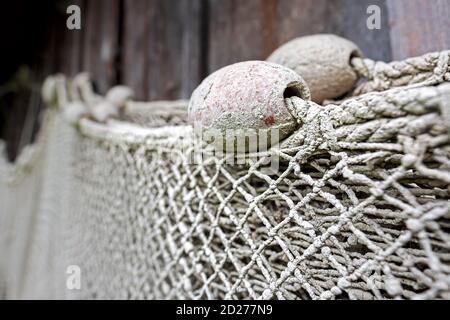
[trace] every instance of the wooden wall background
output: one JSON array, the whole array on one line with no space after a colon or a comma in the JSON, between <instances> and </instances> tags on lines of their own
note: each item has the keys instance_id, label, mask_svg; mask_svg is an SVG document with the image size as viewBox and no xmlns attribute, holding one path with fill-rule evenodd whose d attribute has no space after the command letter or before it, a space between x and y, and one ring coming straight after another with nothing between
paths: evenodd
<instances>
[{"instance_id":1,"label":"wooden wall background","mask_svg":"<svg viewBox=\"0 0 450 320\"><path fill-rule=\"evenodd\" d=\"M367 57L383 60L401 59L435 50L450 49L450 1L445 0L214 0L75 0L66 4L79 4L82 14L82 31L70 31L65 28L65 17L55 19L41 50L33 63L33 81L37 86L46 75L57 72L73 75L84 70L89 71L96 83L98 92L103 93L111 86L117 83L127 84L135 90L138 99L147 100L189 98L192 91L205 76L221 67L234 62L253 59L264 59L281 44L295 37L317 33L334 33L352 40L359 45ZM38 98L39 90L31 90L13 101L0 119L0 135L8 140L8 150L11 159L23 145L29 142L38 126L37 116L42 106ZM375 4L381 7L382 26L380 30L370 30L366 28L367 6Z\"/></svg>"}]
</instances>

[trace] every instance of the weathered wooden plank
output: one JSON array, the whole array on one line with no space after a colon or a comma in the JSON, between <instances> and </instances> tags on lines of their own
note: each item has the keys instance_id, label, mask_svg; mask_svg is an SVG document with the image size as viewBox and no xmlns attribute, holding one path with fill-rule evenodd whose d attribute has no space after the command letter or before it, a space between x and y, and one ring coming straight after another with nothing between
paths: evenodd
<instances>
[{"instance_id":1,"label":"weathered wooden plank","mask_svg":"<svg viewBox=\"0 0 450 320\"><path fill-rule=\"evenodd\" d=\"M388 0L387 4L391 29L391 35L393 58L397 60L419 55L432 51L436 51L450 49L450 23L449 19L450 15L450 1L446 0L435 0L431 1L423 0Z\"/></svg>"},{"instance_id":2,"label":"weathered wooden plank","mask_svg":"<svg viewBox=\"0 0 450 320\"><path fill-rule=\"evenodd\" d=\"M231 0L227 1L213 0L209 0L209 15L208 20L209 24L208 45L208 74L226 65L241 61L250 60L264 60L276 47L278 42L276 37L277 13L277 8L280 4L276 1L272 0L251 0L243 1Z\"/></svg>"},{"instance_id":3,"label":"weathered wooden plank","mask_svg":"<svg viewBox=\"0 0 450 320\"><path fill-rule=\"evenodd\" d=\"M105 93L110 86L116 84L118 76L118 68L117 59L119 51L118 45L120 22L120 0L97 0L95 1L86 1L85 8L82 12L84 17L83 30L84 37L83 42L83 60L82 64L84 69L90 72L100 93Z\"/></svg>"},{"instance_id":4,"label":"weathered wooden plank","mask_svg":"<svg viewBox=\"0 0 450 320\"><path fill-rule=\"evenodd\" d=\"M147 71L148 81L148 99L171 99L189 97L191 92L190 87L184 87L183 81L190 81L195 82L194 87L199 78L195 71L199 69L200 31L201 1L177 0L168 0L166 1L155 1L149 2L149 14L150 24L148 32L148 40L149 45L147 53L148 57L148 67ZM183 68L183 64L191 64L191 70Z\"/></svg>"},{"instance_id":5,"label":"weathered wooden plank","mask_svg":"<svg viewBox=\"0 0 450 320\"><path fill-rule=\"evenodd\" d=\"M201 77L201 34L203 5L201 0L133 1L125 0L125 9L123 37L124 56L122 60L123 68L124 83L130 85L136 92L138 98L151 100L160 99L168 99L187 98L200 81Z\"/></svg>"},{"instance_id":6,"label":"weathered wooden plank","mask_svg":"<svg viewBox=\"0 0 450 320\"><path fill-rule=\"evenodd\" d=\"M148 38L147 34L149 27L149 20L147 16L147 0L124 0L124 17L122 35L122 56L121 54L122 77L121 81L132 88L135 92L136 98L142 100L147 100L147 76L146 78L148 64L147 59Z\"/></svg>"},{"instance_id":7,"label":"weathered wooden plank","mask_svg":"<svg viewBox=\"0 0 450 320\"><path fill-rule=\"evenodd\" d=\"M328 17L327 16L327 6L330 1L326 0L282 0L277 1L276 16L276 24L274 25L276 37L276 47L294 38L307 35L321 33L325 32Z\"/></svg>"},{"instance_id":8,"label":"weathered wooden plank","mask_svg":"<svg viewBox=\"0 0 450 320\"><path fill-rule=\"evenodd\" d=\"M372 59L387 61L391 60L391 46L389 28L388 12L385 0L336 0L332 1L327 1L326 16L326 27L324 31L328 33L333 33L348 39L356 43L360 48L365 56ZM367 8L371 5L377 5L380 9L380 15L381 19L380 28L371 30L367 28L367 17L368 19Z\"/></svg>"},{"instance_id":9,"label":"weathered wooden plank","mask_svg":"<svg viewBox=\"0 0 450 320\"><path fill-rule=\"evenodd\" d=\"M282 0L277 2L276 24L274 24L277 41L277 46L293 38L301 36L319 33L332 33L343 37L355 42L367 57L380 60L389 60L391 56L388 20L386 4L386 0L332 0L334 1L322 0L309 1L301 0L294 1L288 0ZM366 23L368 16L367 11L368 5L376 5L380 7L381 11L381 29L368 30Z\"/></svg>"},{"instance_id":10,"label":"weathered wooden plank","mask_svg":"<svg viewBox=\"0 0 450 320\"><path fill-rule=\"evenodd\" d=\"M209 35L208 71L211 72L223 66L240 61L254 59L264 59L278 46L296 37L319 33L334 33L349 39L358 44L367 57L376 59L389 60L391 55L387 12L385 0L364 0L360 1L344 0L329 1L325 0L250 0L243 2L234 0L228 1L210 0ZM367 15L366 10L370 4L377 4L383 11L380 30L369 30L366 26Z\"/></svg>"},{"instance_id":11,"label":"weathered wooden plank","mask_svg":"<svg viewBox=\"0 0 450 320\"><path fill-rule=\"evenodd\" d=\"M179 5L178 18L182 22L181 29L181 58L178 72L180 76L181 85L179 91L174 98L189 98L192 92L198 85L204 77L205 70L204 61L206 55L205 48L203 41L206 26L205 21L205 14L207 7L204 0L179 0L174 2Z\"/></svg>"},{"instance_id":12,"label":"weathered wooden plank","mask_svg":"<svg viewBox=\"0 0 450 320\"><path fill-rule=\"evenodd\" d=\"M54 52L54 60L52 64L50 64L50 60L46 61L46 66L48 69L45 73L61 72L69 76L73 76L82 71L83 45L83 40L85 20L86 4L86 0L72 0L70 4L77 5L80 7L81 13L81 30L69 30L66 26L66 20L68 16L66 13L66 9L65 5L60 8L63 13L62 17L57 17L53 30L56 34L56 39L53 50Z\"/></svg>"}]
</instances>

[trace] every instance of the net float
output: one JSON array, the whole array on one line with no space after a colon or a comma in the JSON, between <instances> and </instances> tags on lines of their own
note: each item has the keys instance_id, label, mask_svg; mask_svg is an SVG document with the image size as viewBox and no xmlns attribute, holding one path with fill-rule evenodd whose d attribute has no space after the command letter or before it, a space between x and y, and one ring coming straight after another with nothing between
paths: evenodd
<instances>
[{"instance_id":1,"label":"net float","mask_svg":"<svg viewBox=\"0 0 450 320\"><path fill-rule=\"evenodd\" d=\"M225 151L236 150L245 144L245 151L255 151L261 147L273 145L293 133L299 125L285 101L287 97L297 96L306 100L310 100L310 93L308 87L302 77L292 70L278 64L262 61L247 61L233 64L222 68L209 75L194 91L191 97L188 108L188 118L196 133L201 132L203 139L218 146L224 146Z\"/></svg>"},{"instance_id":2,"label":"net float","mask_svg":"<svg viewBox=\"0 0 450 320\"><path fill-rule=\"evenodd\" d=\"M300 75L307 83L311 93L311 100L317 103L321 103L325 100L329 100L338 98L350 91L355 85L358 80L358 76L351 64L351 60L356 57L361 57L362 53L356 44L348 40L332 34L318 34L297 38L290 41L281 46L272 53L267 59L267 61L279 64L291 69Z\"/></svg>"}]
</instances>

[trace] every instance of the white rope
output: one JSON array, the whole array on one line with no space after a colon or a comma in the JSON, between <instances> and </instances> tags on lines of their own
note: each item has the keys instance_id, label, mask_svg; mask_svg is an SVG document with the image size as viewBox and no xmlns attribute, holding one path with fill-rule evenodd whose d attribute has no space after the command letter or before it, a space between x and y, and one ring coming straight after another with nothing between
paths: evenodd
<instances>
[{"instance_id":1,"label":"white rope","mask_svg":"<svg viewBox=\"0 0 450 320\"><path fill-rule=\"evenodd\" d=\"M73 127L61 118L65 107L75 101L86 104L91 112L104 98L90 92L86 77L70 83L58 82L59 111L51 110L35 145L20 156L17 164L0 163L0 236L0 285L5 282L7 298L53 298L272 299L413 299L450 298L450 238L448 231L450 216L450 138L448 128L449 88L446 68L442 64L448 53L437 53L383 66L384 72L366 61L354 61L354 65L368 80L352 93L353 97L323 106L295 97L287 98L286 103L296 110L300 126L294 134L268 152L247 157L245 164L228 164L227 159L205 152L199 155L192 128L186 124L185 101L148 103L130 102L116 115L101 122L90 113L80 114ZM66 268L70 265L80 266L83 289L70 291L66 287ZM274 153L280 156L279 171L267 173L265 159ZM73 83L86 91L78 95ZM408 66L425 64L425 70Z\"/></svg>"}]
</instances>

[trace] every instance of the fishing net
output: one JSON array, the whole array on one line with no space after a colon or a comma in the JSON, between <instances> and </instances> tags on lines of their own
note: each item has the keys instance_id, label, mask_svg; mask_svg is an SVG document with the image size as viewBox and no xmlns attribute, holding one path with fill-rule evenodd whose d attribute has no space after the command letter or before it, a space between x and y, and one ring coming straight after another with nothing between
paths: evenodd
<instances>
[{"instance_id":1,"label":"fishing net","mask_svg":"<svg viewBox=\"0 0 450 320\"><path fill-rule=\"evenodd\" d=\"M351 62L363 81L341 101L328 101L321 105L295 97L286 98L286 104L294 106L301 125L295 140L233 162L199 148L192 128L186 121L187 101L143 103L129 102L117 118L102 123L86 115L73 126L64 119L64 109L77 95L70 93L70 81L63 80L57 91L59 108L48 109L37 143L24 150L14 165L3 160L0 164L0 296L10 298L196 299L450 299L450 138L449 134L450 86L449 52L445 51L399 62L385 63L355 57ZM81 289L72 290L66 283L72 274L67 272L69 265L80 269ZM268 158L279 158L277 170L268 170ZM85 97L81 97L83 103L90 104Z\"/></svg>"}]
</instances>

